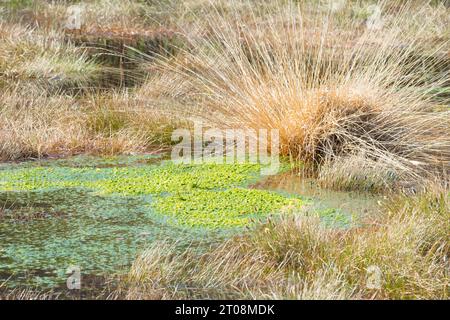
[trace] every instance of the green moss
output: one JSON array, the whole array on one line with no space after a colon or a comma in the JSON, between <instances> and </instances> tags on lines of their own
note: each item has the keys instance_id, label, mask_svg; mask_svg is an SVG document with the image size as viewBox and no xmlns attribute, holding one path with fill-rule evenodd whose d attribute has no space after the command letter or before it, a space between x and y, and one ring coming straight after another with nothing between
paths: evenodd
<instances>
[{"instance_id":1,"label":"green moss","mask_svg":"<svg viewBox=\"0 0 450 320\"><path fill-rule=\"evenodd\" d=\"M99 168L41 167L21 168L14 170L0 170L0 191L26 191L56 188L79 187L91 189L103 194L141 195L185 191L196 188L201 189L207 189L224 188L243 185L257 178L260 167L256 165L218 165L214 164L202 165L175 165L169 162L159 166L143 166L111 168Z\"/></svg>"},{"instance_id":2,"label":"green moss","mask_svg":"<svg viewBox=\"0 0 450 320\"><path fill-rule=\"evenodd\" d=\"M158 198L154 205L156 210L173 219L173 221L189 226L197 226L217 228L225 226L230 227L247 225L251 218L259 217L276 212L287 206L291 206L300 207L301 203L300 199L296 198L289 198L276 193L262 190L250 189L232 188L232 189L220 191L202 190L187 192Z\"/></svg>"},{"instance_id":3,"label":"green moss","mask_svg":"<svg viewBox=\"0 0 450 320\"><path fill-rule=\"evenodd\" d=\"M67 268L71 265L80 266L84 276L95 275L110 275L127 269L138 253L155 241L174 241L179 247L192 246L205 247L239 232L240 228L273 213L296 213L307 201L288 194L248 188L250 184L260 179L260 166L251 164L227 164L178 165L168 162L155 164L160 158L148 155L126 157L122 156L102 158L86 157L0 165L0 232L3 240L0 245L0 283L8 278L8 285L35 285L43 287L65 286ZM328 226L348 226L352 221L349 215L337 210L320 207L313 210Z\"/></svg>"},{"instance_id":4,"label":"green moss","mask_svg":"<svg viewBox=\"0 0 450 320\"><path fill-rule=\"evenodd\" d=\"M267 191L238 189L235 187L244 187L258 179L261 166L252 164L244 164L224 165L214 164L192 165L176 165L170 162L159 165L142 165L126 167L98 168L86 167L30 166L17 168L13 170L0 170L0 191L41 191L57 189L74 188L88 189L99 195L142 196L150 195L156 198L154 206L159 214L168 217L170 222L178 225L213 228L241 226L247 224L251 216L262 216L275 211L292 202L289 197Z\"/></svg>"},{"instance_id":5,"label":"green moss","mask_svg":"<svg viewBox=\"0 0 450 320\"><path fill-rule=\"evenodd\" d=\"M137 168L125 170L116 169L113 172L114 179L106 179L97 182L90 187L98 189L103 193L107 194L118 193L124 195L136 195L151 194L156 195L164 193L183 192L190 191L196 189L211 189L226 188L243 185L257 178L259 170L259 166L255 165L198 165L178 165L168 164L160 167L156 167L151 169L143 168Z\"/></svg>"},{"instance_id":6,"label":"green moss","mask_svg":"<svg viewBox=\"0 0 450 320\"><path fill-rule=\"evenodd\" d=\"M0 233L2 237L0 248L0 282L8 280L7 285L36 285L42 287L60 285L64 287L67 278L66 271L70 265L81 266L83 276L100 274L109 275L125 270L135 258L138 253L151 243L158 240L175 239L183 244L189 243L197 238L202 239L209 239L209 234L199 231L201 237L194 231L189 233L156 221L149 205L151 199L139 197L96 196L86 190L68 189L60 189L51 191L13 192L0 193L0 206L4 206L7 219L0 219ZM47 218L41 215L37 218L23 220L24 212L33 217L37 213L47 213ZM17 219L13 220L15 214Z\"/></svg>"},{"instance_id":7,"label":"green moss","mask_svg":"<svg viewBox=\"0 0 450 320\"><path fill-rule=\"evenodd\" d=\"M67 268L71 265L81 266L83 275L99 275L115 273L127 267L135 258L137 253L155 240L171 239L184 246L196 241L210 243L234 233L253 219L261 218L286 206L300 206L301 200L273 192L244 188L260 178L260 166L248 164L223 165L215 164L193 165L176 165L170 162L154 164L155 156L101 158L83 157L5 165L0 165L0 207L3 211L0 221L0 233L3 239L0 249L0 284L2 272L8 279L13 272L15 276L7 283L14 284L37 285L41 287L60 285L64 286Z\"/></svg>"},{"instance_id":8,"label":"green moss","mask_svg":"<svg viewBox=\"0 0 450 320\"><path fill-rule=\"evenodd\" d=\"M142 165L153 164L159 164L163 159L163 154L140 154L138 155L118 155L97 157L97 156L82 155L54 160L43 159L35 162L37 166L67 167L84 168L99 168L118 167Z\"/></svg>"}]
</instances>

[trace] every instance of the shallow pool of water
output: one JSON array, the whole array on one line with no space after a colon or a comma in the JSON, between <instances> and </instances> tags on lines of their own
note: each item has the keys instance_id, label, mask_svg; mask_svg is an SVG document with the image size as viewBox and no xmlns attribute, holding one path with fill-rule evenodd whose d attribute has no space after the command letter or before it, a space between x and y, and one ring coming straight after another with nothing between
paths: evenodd
<instances>
[{"instance_id":1,"label":"shallow pool of water","mask_svg":"<svg viewBox=\"0 0 450 320\"><path fill-rule=\"evenodd\" d=\"M4 164L0 165L0 282L12 287L21 286L44 288L52 288L64 286L71 267L80 268L84 278L107 277L126 271L139 253L155 241L170 241L180 248L190 245L197 247L201 250L238 232L252 220L269 214L292 202L302 204L297 198L267 191L260 191L246 188L259 179L259 165L253 165L174 165L151 155L145 156L101 158L88 157Z\"/></svg>"},{"instance_id":2,"label":"shallow pool of water","mask_svg":"<svg viewBox=\"0 0 450 320\"><path fill-rule=\"evenodd\" d=\"M379 208L379 204L382 196L366 192L350 192L338 191L322 188L315 179L306 177L302 174L295 171L290 171L274 176L270 176L254 184L252 187L281 192L285 192L291 194L297 194L312 200L310 206L313 210L318 211L325 210L331 208L347 213L361 220L366 216L376 213Z\"/></svg>"},{"instance_id":3,"label":"shallow pool of water","mask_svg":"<svg viewBox=\"0 0 450 320\"><path fill-rule=\"evenodd\" d=\"M104 288L106 279L127 271L139 253L156 241L169 241L181 249L190 245L201 250L243 231L242 228L272 213L282 212L286 208L294 208L297 213L306 205L318 213L323 221L332 226L345 227L353 223L354 218L371 213L376 207L377 198L366 194L335 192L319 188L314 182L289 172L266 178L260 176L260 166L247 164L227 165L177 165L162 161L162 157L150 155L101 158L83 156L64 159L0 164L0 282L9 287L65 288L68 275L74 268L79 268L85 284L89 281L95 290Z\"/></svg>"}]
</instances>

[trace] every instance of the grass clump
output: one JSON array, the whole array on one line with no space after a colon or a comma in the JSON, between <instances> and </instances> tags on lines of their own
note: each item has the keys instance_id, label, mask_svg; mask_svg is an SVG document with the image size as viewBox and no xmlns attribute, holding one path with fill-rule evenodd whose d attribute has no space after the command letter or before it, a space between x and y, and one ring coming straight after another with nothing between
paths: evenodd
<instances>
[{"instance_id":1,"label":"grass clump","mask_svg":"<svg viewBox=\"0 0 450 320\"><path fill-rule=\"evenodd\" d=\"M174 130L179 127L187 126L187 122L172 112L172 106L157 106L150 101L142 100L140 96L140 88L133 92L118 92L100 95L96 94L91 94L86 97L84 108L87 114L87 127L90 133L94 135L100 135L106 137L116 134L122 131L128 131L131 135L135 135L141 140L140 145L148 149L156 150L166 148L172 144L171 135Z\"/></svg>"},{"instance_id":2,"label":"grass clump","mask_svg":"<svg viewBox=\"0 0 450 320\"><path fill-rule=\"evenodd\" d=\"M144 151L146 146L144 140L136 131L128 130L122 130L106 136L92 133L87 129L87 114L74 97L63 95L56 95L49 98L46 93L38 92L34 88L24 87L20 84L13 88L3 91L0 95L0 133L0 160L18 160L30 158L39 158L51 156L67 156L80 153L108 154L127 153L138 151Z\"/></svg>"},{"instance_id":3,"label":"grass clump","mask_svg":"<svg viewBox=\"0 0 450 320\"><path fill-rule=\"evenodd\" d=\"M93 95L89 94L81 98L63 94L49 95L33 85L29 86L19 83L0 93L0 133L0 159L7 160L16 160L30 158L39 158L51 156L67 156L82 153L108 155L125 154L160 151L171 146L171 133L173 128L184 125L184 121L170 114L167 107L158 107L147 104L138 99L137 93L117 93Z\"/></svg>"},{"instance_id":4,"label":"grass clump","mask_svg":"<svg viewBox=\"0 0 450 320\"><path fill-rule=\"evenodd\" d=\"M316 218L302 215L286 217L263 224L258 228L201 254L192 249L179 253L166 244L155 244L136 260L128 276L124 280L121 295L133 299L166 299L205 298L277 299L448 299L448 233L449 223L448 197L446 192L437 194L429 194L395 201L363 228L356 227L346 230L327 228L320 224Z\"/></svg>"},{"instance_id":5,"label":"grass clump","mask_svg":"<svg viewBox=\"0 0 450 320\"><path fill-rule=\"evenodd\" d=\"M99 66L93 61L89 59L84 49L73 45L64 41L64 36L60 32L54 31L47 33L34 29L16 24L9 24L1 22L2 31L0 34L0 74L2 79L9 84L18 83L25 84L32 84L42 89L55 90L59 88L78 87L85 86L99 74Z\"/></svg>"},{"instance_id":6,"label":"grass clump","mask_svg":"<svg viewBox=\"0 0 450 320\"><path fill-rule=\"evenodd\" d=\"M346 157L359 157L365 168L386 173L377 176L383 186L393 185L388 172L394 172L397 180L422 182L440 175L450 159L447 111L435 113L436 99L448 105L448 99L437 96L435 89L448 86L448 63L423 52L420 45L434 23L431 19L413 28L409 22L423 15L423 8L406 4L395 6L379 4L380 16L379 24L367 24L363 18L355 18L344 9L336 11L309 3L280 5L263 15L246 1L237 1L236 7L247 2L248 14L235 10L233 15L217 10L197 23L198 30L207 30L205 37L187 36L190 48L183 51L177 59L162 59L158 67L165 72L174 74L174 81L165 83L166 94L193 103L192 113L212 126L227 128L277 128L280 134L281 154L320 166L329 161L339 163ZM442 55L449 41L445 36L442 41L434 44L426 43L437 56ZM333 180L332 171L325 171L321 174ZM434 67L439 73L429 73ZM426 71L421 67L427 62Z\"/></svg>"}]
</instances>

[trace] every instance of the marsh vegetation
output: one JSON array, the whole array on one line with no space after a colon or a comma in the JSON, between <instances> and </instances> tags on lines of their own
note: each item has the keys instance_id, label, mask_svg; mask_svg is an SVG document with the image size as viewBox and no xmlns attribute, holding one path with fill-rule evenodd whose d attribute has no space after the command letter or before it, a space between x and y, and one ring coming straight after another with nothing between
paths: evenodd
<instances>
[{"instance_id":1,"label":"marsh vegetation","mask_svg":"<svg viewBox=\"0 0 450 320\"><path fill-rule=\"evenodd\" d=\"M42 1L13 0L0 3L0 298L78 298L63 291L69 265L81 265L87 281L91 280L95 293L77 297L95 297L99 288L109 291L96 297L141 299L192 298L361 299L448 298L449 273L450 81L450 13L447 1L309 0L305 1L213 0L142 0ZM281 174L269 178L260 176L260 164L249 163L176 165L165 160L174 143L170 137L177 127L193 131L193 119L200 120L210 128L279 130ZM373 271L378 277L373 285Z\"/></svg>"}]
</instances>

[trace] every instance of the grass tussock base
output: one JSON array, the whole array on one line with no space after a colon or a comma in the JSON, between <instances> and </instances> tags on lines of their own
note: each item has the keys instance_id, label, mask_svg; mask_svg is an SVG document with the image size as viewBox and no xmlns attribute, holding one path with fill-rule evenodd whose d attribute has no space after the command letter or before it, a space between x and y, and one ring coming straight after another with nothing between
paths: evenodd
<instances>
[{"instance_id":1,"label":"grass tussock base","mask_svg":"<svg viewBox=\"0 0 450 320\"><path fill-rule=\"evenodd\" d=\"M117 295L130 299L227 299L231 298L272 299L448 299L448 278L449 256L448 233L450 225L447 192L434 194L430 193L412 198L397 199L386 206L380 215L362 227L353 227L347 230L325 228L312 216L301 214L270 221L203 254L196 253L194 249L188 249L180 253L168 244L160 243L154 245L136 260L128 275L122 282L122 288Z\"/></svg>"}]
</instances>

